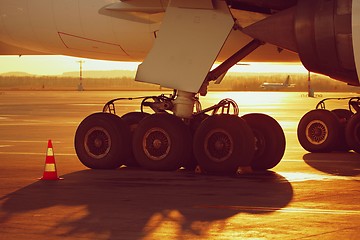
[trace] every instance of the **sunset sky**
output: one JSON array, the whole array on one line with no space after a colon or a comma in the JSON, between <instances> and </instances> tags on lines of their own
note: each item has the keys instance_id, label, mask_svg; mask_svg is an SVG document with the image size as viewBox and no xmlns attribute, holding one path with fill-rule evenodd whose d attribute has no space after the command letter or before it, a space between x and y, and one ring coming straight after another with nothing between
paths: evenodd
<instances>
[{"instance_id":1,"label":"sunset sky","mask_svg":"<svg viewBox=\"0 0 360 240\"><path fill-rule=\"evenodd\" d=\"M136 70L139 63L127 62L104 61L100 60L84 59L65 56L20 56L22 57L14 56L0 56L0 74L10 72L24 72L39 75L58 75L64 72L79 71L79 60L85 61L83 67L83 71L96 70ZM236 65L229 71L242 72L257 72L261 73L266 72L275 72L296 73L307 72L305 68L300 64L260 63L249 63L249 65Z\"/></svg>"},{"instance_id":2,"label":"sunset sky","mask_svg":"<svg viewBox=\"0 0 360 240\"><path fill-rule=\"evenodd\" d=\"M84 61L83 66L83 71L90 70L136 70L138 63L120 62L84 59L66 56L20 56L22 57L14 56L0 56L0 74L10 72L24 72L32 74L43 75L58 75L64 72L79 71L79 62L80 60Z\"/></svg>"}]
</instances>

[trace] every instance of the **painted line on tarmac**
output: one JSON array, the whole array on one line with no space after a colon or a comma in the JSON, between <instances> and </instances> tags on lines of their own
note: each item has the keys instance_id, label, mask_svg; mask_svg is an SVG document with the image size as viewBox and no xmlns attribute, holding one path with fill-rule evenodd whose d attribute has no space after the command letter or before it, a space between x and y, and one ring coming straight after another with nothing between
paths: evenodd
<instances>
[{"instance_id":1,"label":"painted line on tarmac","mask_svg":"<svg viewBox=\"0 0 360 240\"><path fill-rule=\"evenodd\" d=\"M38 125L47 126L72 126L74 125L76 126L80 123L78 122L27 122L29 123L24 122L21 122L17 123L0 123L0 126L40 126Z\"/></svg>"},{"instance_id":2,"label":"painted line on tarmac","mask_svg":"<svg viewBox=\"0 0 360 240\"><path fill-rule=\"evenodd\" d=\"M272 212L295 213L317 214L345 215L358 215L360 214L360 210L345 210L327 209L323 209L301 208L285 208L263 207L241 206L235 206L215 205L202 205L198 206L194 206L194 208L198 208L219 209L227 209L240 211L247 212Z\"/></svg>"},{"instance_id":3,"label":"painted line on tarmac","mask_svg":"<svg viewBox=\"0 0 360 240\"><path fill-rule=\"evenodd\" d=\"M42 155L40 156L46 155L46 153L42 153L28 152L0 152L0 154L7 155ZM74 153L57 153L54 155L59 156L76 156L76 154Z\"/></svg>"},{"instance_id":4,"label":"painted line on tarmac","mask_svg":"<svg viewBox=\"0 0 360 240\"><path fill-rule=\"evenodd\" d=\"M47 140L0 140L0 142L15 143L45 143L45 144L49 141ZM60 141L53 141L52 139L52 143L56 143L57 144L62 142Z\"/></svg>"},{"instance_id":5,"label":"painted line on tarmac","mask_svg":"<svg viewBox=\"0 0 360 240\"><path fill-rule=\"evenodd\" d=\"M312 163L335 163L333 162L340 163L345 163L354 162L354 159L344 160L336 160L336 161L329 159L331 160L307 160L306 163L307 162ZM302 159L301 160L291 159L293 160L288 159L288 160L283 159L285 160L281 160L281 162L306 162Z\"/></svg>"},{"instance_id":6,"label":"painted line on tarmac","mask_svg":"<svg viewBox=\"0 0 360 240\"><path fill-rule=\"evenodd\" d=\"M79 104L75 103L73 104L68 104L66 105L73 106L102 106L105 104L93 103L77 103Z\"/></svg>"}]
</instances>

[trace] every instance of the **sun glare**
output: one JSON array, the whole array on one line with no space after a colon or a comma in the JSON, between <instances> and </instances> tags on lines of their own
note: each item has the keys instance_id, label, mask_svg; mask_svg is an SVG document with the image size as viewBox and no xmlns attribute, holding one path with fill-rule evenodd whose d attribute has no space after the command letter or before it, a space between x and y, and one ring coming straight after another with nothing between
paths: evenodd
<instances>
[{"instance_id":1,"label":"sun glare","mask_svg":"<svg viewBox=\"0 0 360 240\"><path fill-rule=\"evenodd\" d=\"M66 72L79 71L79 61L83 61L83 71L98 70L107 71L114 70L136 70L139 63L133 62L122 62L99 60L87 59L65 56L0 56L0 73L17 72L21 72L38 75L60 75Z\"/></svg>"},{"instance_id":2,"label":"sun glare","mask_svg":"<svg viewBox=\"0 0 360 240\"><path fill-rule=\"evenodd\" d=\"M123 62L99 60L87 59L65 56L59 56L54 56L0 56L0 74L11 72L21 72L38 75L60 75L65 72L79 71L79 61L83 61L83 71L99 70L103 71L118 70L128 70L135 71L140 62ZM232 67L228 72L240 72L263 73L303 73L308 71L299 63L298 64L280 63L256 63L253 62L249 63L243 63Z\"/></svg>"},{"instance_id":3,"label":"sun glare","mask_svg":"<svg viewBox=\"0 0 360 240\"><path fill-rule=\"evenodd\" d=\"M306 73L307 71L303 65L299 63L278 63L248 62L249 63L244 63L233 66L229 71L230 72L238 72L257 73Z\"/></svg>"}]
</instances>

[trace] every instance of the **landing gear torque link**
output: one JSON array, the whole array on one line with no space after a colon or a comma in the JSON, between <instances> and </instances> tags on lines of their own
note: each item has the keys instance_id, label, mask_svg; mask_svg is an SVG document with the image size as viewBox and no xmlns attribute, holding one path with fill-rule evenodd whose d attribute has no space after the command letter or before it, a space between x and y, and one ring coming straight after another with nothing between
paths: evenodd
<instances>
[{"instance_id":1,"label":"landing gear torque link","mask_svg":"<svg viewBox=\"0 0 360 240\"><path fill-rule=\"evenodd\" d=\"M239 111L238 106L232 99L225 99L213 106L203 110L198 99L195 95L175 92L168 97L164 95L135 98L142 99L139 112L131 112L120 117L116 115L115 101L135 99L128 99L120 98L109 101L104 107L102 112L93 114L84 119L79 125L75 135L75 149L80 160L85 166L95 169L115 169L122 165L131 166L137 166L148 170L163 171L173 171L182 167L193 171L198 166L204 173L227 175L235 174L240 167L251 167L255 170L264 170L272 168L280 162L285 150L285 138L282 128L272 117L262 114L248 114L242 117L238 117ZM191 113L189 117L183 117L189 115L189 108L193 109L195 104L197 110ZM155 113L149 114L144 111L145 106L149 108Z\"/></svg>"}]
</instances>

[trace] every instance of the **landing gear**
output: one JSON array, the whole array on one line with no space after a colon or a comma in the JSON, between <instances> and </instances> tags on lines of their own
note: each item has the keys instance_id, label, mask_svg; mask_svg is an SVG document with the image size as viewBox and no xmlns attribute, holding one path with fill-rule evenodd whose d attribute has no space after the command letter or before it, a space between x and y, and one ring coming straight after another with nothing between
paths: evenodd
<instances>
[{"instance_id":1,"label":"landing gear","mask_svg":"<svg viewBox=\"0 0 360 240\"><path fill-rule=\"evenodd\" d=\"M168 97L163 95L139 98L143 99L141 105L141 114L134 113L126 114L120 119L107 116L116 114L114 102L125 99L114 99L107 103L98 117L90 116L83 121L78 128L75 138L75 146L80 160L87 166L91 168L115 168L123 164L131 166L137 164L145 169L163 171L175 170L181 167L193 170L198 164L201 171L216 174L232 174L237 172L239 167L259 169L270 169L280 162L284 152L285 141L281 127L270 117L258 116L246 116L247 122L238 116L239 112L237 104L230 99L226 99L202 111L196 92L205 97L210 80L219 84L228 70L264 43L258 39L253 39L217 67L209 72L204 71L213 64L217 54L212 59L213 52L203 58L195 58L196 62L205 61L200 69L193 68L190 81L173 81L164 82L164 78L153 70L165 59L174 59L174 53L170 50L170 58L163 57L164 51L159 51L160 47L154 47L151 56L140 65L135 79L181 89ZM143 112L144 107L150 107L155 113L149 116ZM193 60L187 56L185 61L187 66ZM226 39L217 38L217 45L222 46L221 42ZM229 34L220 29L219 33L225 37ZM233 25L231 15L228 11L229 22ZM171 65L177 61L172 61L169 66L179 69L184 69ZM259 125L270 124L268 128ZM180 58L180 62L184 64L184 59ZM251 122L258 120L260 124ZM271 158L266 154L274 154ZM274 134L269 128L274 128ZM194 106L198 107L194 113ZM161 52L161 58L157 54ZM162 80L158 81L158 75ZM226 5L223 5L225 11Z\"/></svg>"},{"instance_id":2,"label":"landing gear","mask_svg":"<svg viewBox=\"0 0 360 240\"><path fill-rule=\"evenodd\" d=\"M310 152L320 152L343 151L353 150L360 153L360 108L360 97L353 97L351 98L330 98L322 100L317 104L316 109L309 112L303 116L299 123L297 132L298 134L298 140L304 149ZM349 109L337 109L330 111L325 109L325 102L331 100L348 100Z\"/></svg>"},{"instance_id":3,"label":"landing gear","mask_svg":"<svg viewBox=\"0 0 360 240\"><path fill-rule=\"evenodd\" d=\"M202 110L198 99L191 93L175 93L169 97L161 96L144 97L141 103L141 112L131 112L124 115L120 118L116 114L114 102L121 99L114 99L106 104L102 113L96 113L85 118L76 131L75 142L76 151L81 162L87 167L97 169L113 169L122 165L133 166L138 166L148 170L159 171L173 171L183 167L193 170L198 166L202 172L213 174L234 174L242 167L251 167L255 170L264 170L272 168L280 162L285 150L285 141L284 134L279 124L269 116L261 114L249 114L239 118L239 110L237 104L232 99L224 99L212 107ZM143 111L146 106L156 113L150 114ZM198 106L193 113L194 105Z\"/></svg>"}]
</instances>

